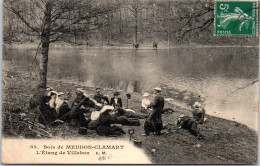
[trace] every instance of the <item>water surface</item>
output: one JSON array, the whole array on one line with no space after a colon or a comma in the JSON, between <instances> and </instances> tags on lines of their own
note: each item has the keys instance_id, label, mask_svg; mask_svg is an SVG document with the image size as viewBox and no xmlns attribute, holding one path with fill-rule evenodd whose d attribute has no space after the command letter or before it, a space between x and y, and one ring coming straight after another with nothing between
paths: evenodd
<instances>
[{"instance_id":1,"label":"water surface","mask_svg":"<svg viewBox=\"0 0 260 166\"><path fill-rule=\"evenodd\" d=\"M52 48L49 54L48 77L55 78L76 83L81 85L94 87L99 86L105 88L117 88L115 89L131 92L145 92L150 90L156 86L164 86L182 91L187 91L199 94L204 102L207 113L214 115L241 122L255 129L257 128L258 112L258 108L257 104L258 98L258 83L250 84L258 79L258 48L254 47L247 48L245 47L238 48L228 47L210 48L182 48L160 49L156 50L148 49L142 49L138 50L130 49L108 48ZM11 60L26 65L31 64L35 54L35 50L29 49L4 49L3 59L9 61Z\"/></svg>"}]
</instances>

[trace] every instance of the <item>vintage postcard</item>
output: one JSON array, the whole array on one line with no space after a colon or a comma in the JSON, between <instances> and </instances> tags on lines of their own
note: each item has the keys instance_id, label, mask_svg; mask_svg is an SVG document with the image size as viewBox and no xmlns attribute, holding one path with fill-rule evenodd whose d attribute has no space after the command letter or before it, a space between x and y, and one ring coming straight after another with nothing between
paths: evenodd
<instances>
[{"instance_id":1,"label":"vintage postcard","mask_svg":"<svg viewBox=\"0 0 260 166\"><path fill-rule=\"evenodd\" d=\"M4 0L2 4L3 13L2 72L2 147L1 152L3 164L226 164L258 164L258 136L259 38L258 34L259 18L259 0L106 0Z\"/></svg>"}]
</instances>

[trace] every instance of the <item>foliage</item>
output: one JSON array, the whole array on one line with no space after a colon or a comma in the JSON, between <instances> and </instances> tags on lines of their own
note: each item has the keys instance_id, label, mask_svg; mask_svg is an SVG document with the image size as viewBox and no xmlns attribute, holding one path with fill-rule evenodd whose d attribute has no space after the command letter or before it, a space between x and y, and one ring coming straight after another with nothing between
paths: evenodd
<instances>
[{"instance_id":1,"label":"foliage","mask_svg":"<svg viewBox=\"0 0 260 166\"><path fill-rule=\"evenodd\" d=\"M214 1L210 0L178 1L168 0L160 1L150 0L152 1L142 0L108 0L110 1L100 0L96 1L92 0L59 0L53 2L51 17L51 28L50 41L54 42L58 40L77 44L106 43L110 45L114 42L127 43L144 43L158 41L170 44L187 43L194 43L203 44L208 41L213 44L223 42L228 43L236 41L237 37L232 37L226 38L213 36L214 12ZM27 34L30 38L41 35L44 21L44 6L48 0L35 0L31 1L25 0L17 1L5 1L4 16L4 41L9 42L16 41L18 34ZM246 39L251 43L255 43L258 39ZM25 38L22 41L31 41ZM242 38L242 42L246 42Z\"/></svg>"}]
</instances>

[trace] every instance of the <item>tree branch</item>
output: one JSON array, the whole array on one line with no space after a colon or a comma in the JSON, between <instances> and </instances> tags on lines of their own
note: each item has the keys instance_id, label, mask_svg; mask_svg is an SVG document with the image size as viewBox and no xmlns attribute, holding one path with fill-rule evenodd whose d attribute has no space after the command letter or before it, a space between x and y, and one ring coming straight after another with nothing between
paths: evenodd
<instances>
[{"instance_id":1,"label":"tree branch","mask_svg":"<svg viewBox=\"0 0 260 166\"><path fill-rule=\"evenodd\" d=\"M207 28L207 27L213 23L214 19L214 17L210 19L209 19L201 25L194 28L189 29L184 32L183 33L180 38L183 39L186 34L194 30L201 29L200 32L201 32ZM194 32L193 36L195 34Z\"/></svg>"},{"instance_id":2,"label":"tree branch","mask_svg":"<svg viewBox=\"0 0 260 166\"><path fill-rule=\"evenodd\" d=\"M8 8L7 6L6 9L12 12L18 16L22 22L26 24L27 27L28 25L28 27L39 35L40 35L40 32L34 27L28 23L18 10L16 10L12 7Z\"/></svg>"}]
</instances>

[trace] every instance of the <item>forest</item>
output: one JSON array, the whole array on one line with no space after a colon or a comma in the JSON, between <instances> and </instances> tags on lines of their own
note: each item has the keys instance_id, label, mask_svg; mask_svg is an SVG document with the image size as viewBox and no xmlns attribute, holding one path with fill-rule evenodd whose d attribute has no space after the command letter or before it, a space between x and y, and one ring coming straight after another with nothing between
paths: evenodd
<instances>
[{"instance_id":1,"label":"forest","mask_svg":"<svg viewBox=\"0 0 260 166\"><path fill-rule=\"evenodd\" d=\"M19 43L40 41L43 32L50 31L49 37L51 42L61 41L77 45L112 45L117 43L124 44L136 44L151 43L155 41L161 44L168 45L193 44L211 44L226 45L241 44L248 43L246 45L257 44L257 38L225 37L218 37L213 35L214 27L214 1L210 0L195 0L187 1L165 0L94 0L61 0L57 1L37 0L6 0L4 3L3 37L5 43ZM45 30L48 26L50 30ZM47 16L49 10L49 19Z\"/></svg>"}]
</instances>

